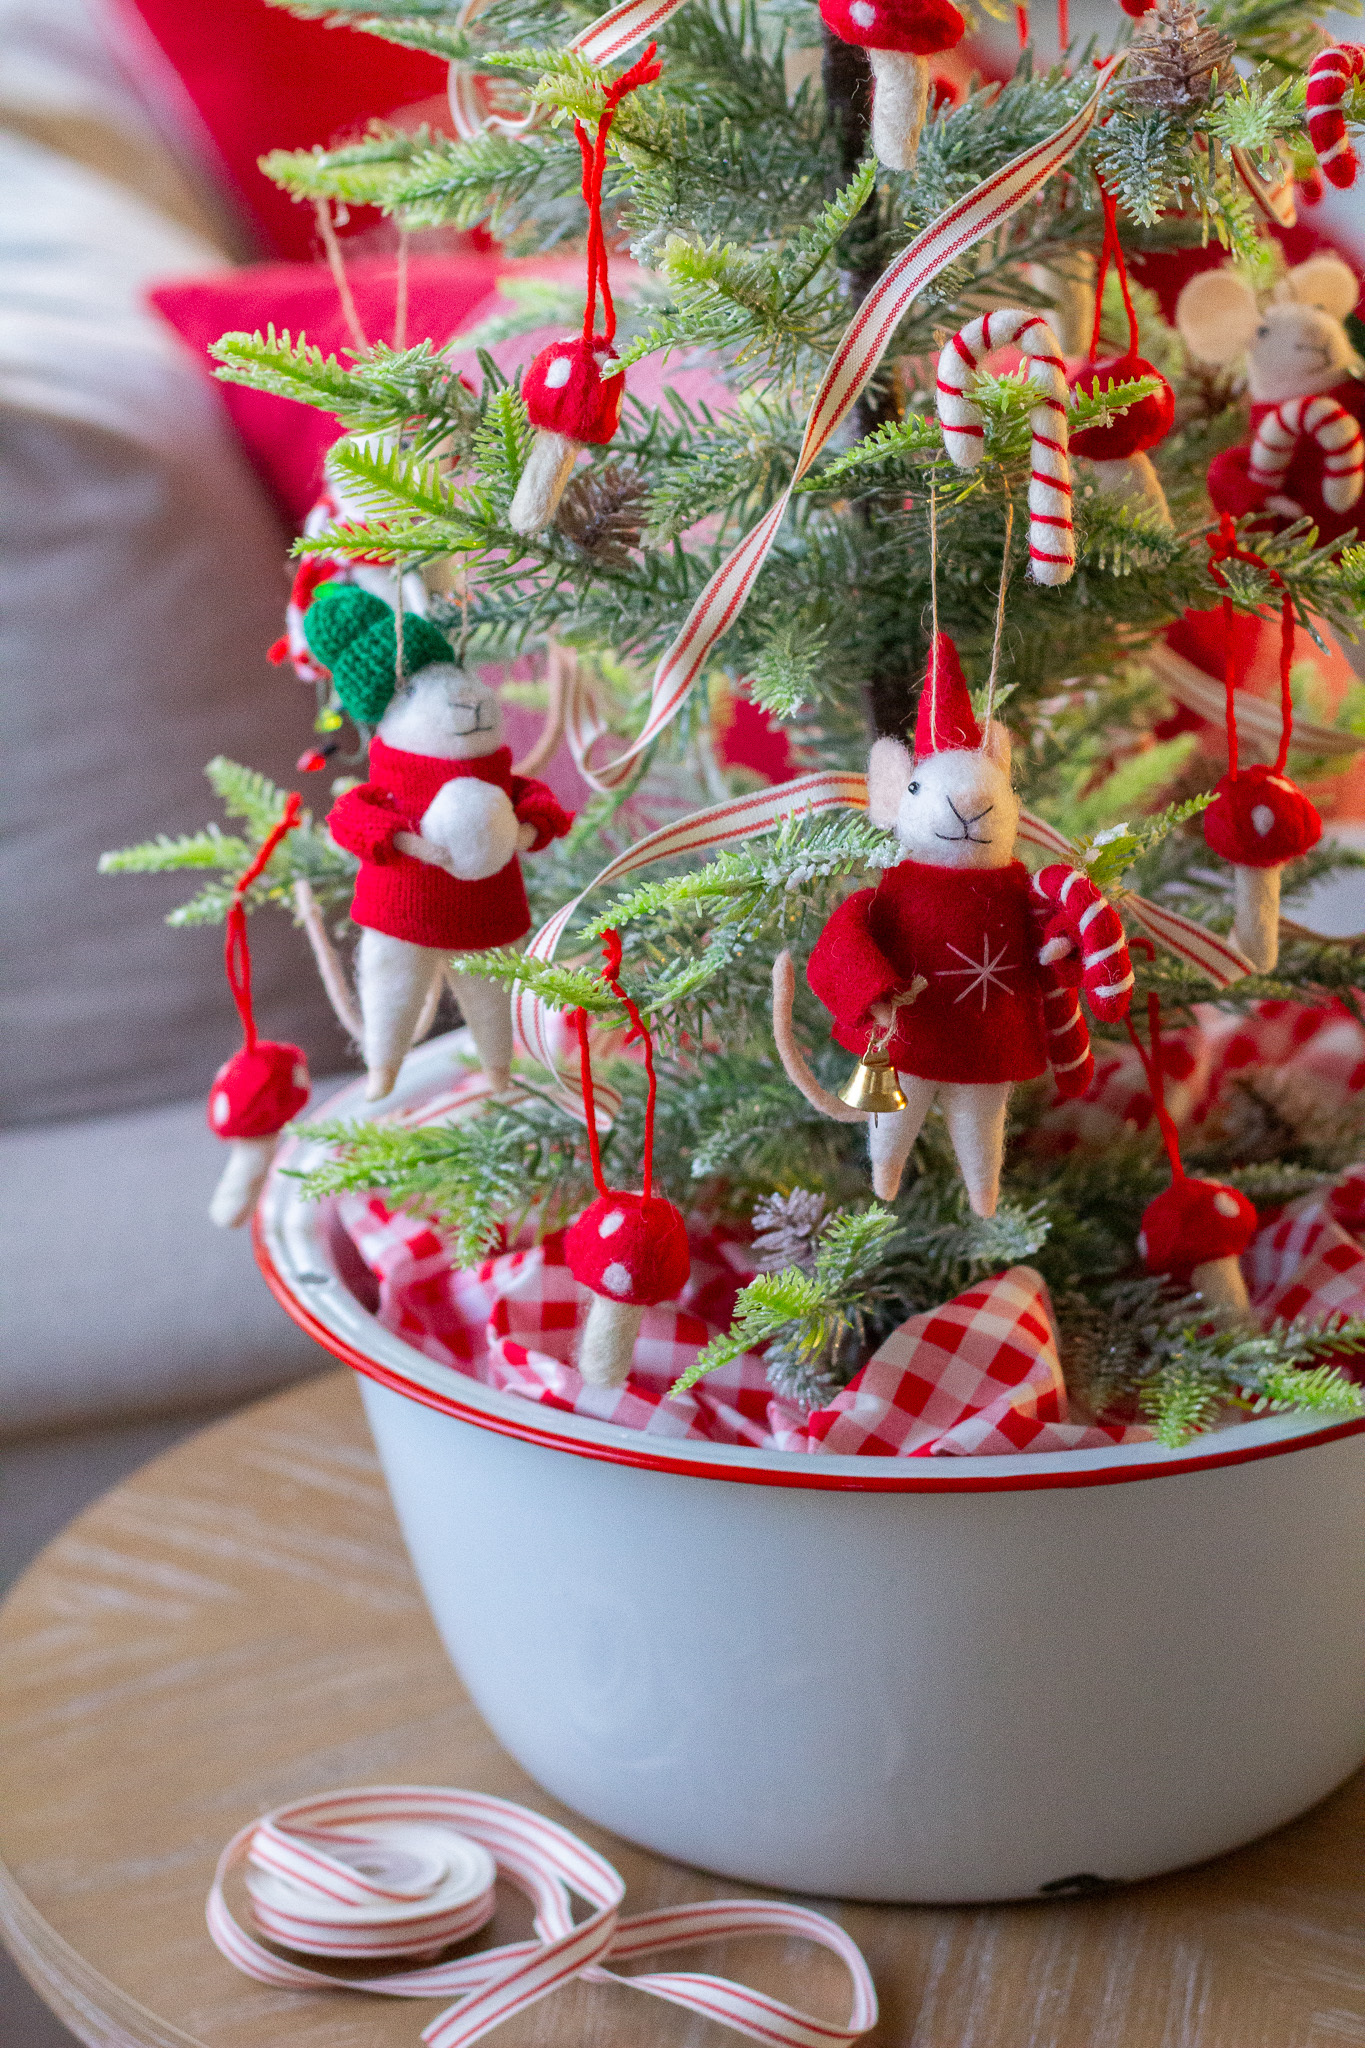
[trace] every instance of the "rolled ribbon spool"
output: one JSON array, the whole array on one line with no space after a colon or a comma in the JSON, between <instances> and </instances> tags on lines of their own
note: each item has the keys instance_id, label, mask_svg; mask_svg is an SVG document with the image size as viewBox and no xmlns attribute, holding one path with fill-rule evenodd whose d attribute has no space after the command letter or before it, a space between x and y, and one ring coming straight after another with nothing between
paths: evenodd
<instances>
[{"instance_id":1,"label":"rolled ribbon spool","mask_svg":"<svg viewBox=\"0 0 1365 2048\"><path fill-rule=\"evenodd\" d=\"M209 1934L228 1961L258 1982L282 1988L456 2000L423 2031L426 2048L465 2048L575 1976L654 1995L777 2048L844 2048L877 2024L877 1994L859 1948L835 1923L808 1908L771 1900L735 1899L684 1904L623 1917L624 1882L612 1865L566 1829L519 1805L481 1793L430 1787L381 1786L321 1794L283 1806L239 1831L222 1852L206 1907ZM622 1979L602 1965L729 1936L762 1933L808 1939L840 1957L853 1983L852 2011L845 2025L820 2021L747 1986L708 1974L664 1971ZM417 1967L376 1976L337 1978L267 1947L243 1928L227 1904L225 1881L244 1864L253 1920L262 1934L298 1953L355 1961L414 1957ZM534 1937L453 1959L424 1961L488 1924L499 1876L521 1891L535 1907ZM592 1909L575 1921L574 1894Z\"/></svg>"}]
</instances>

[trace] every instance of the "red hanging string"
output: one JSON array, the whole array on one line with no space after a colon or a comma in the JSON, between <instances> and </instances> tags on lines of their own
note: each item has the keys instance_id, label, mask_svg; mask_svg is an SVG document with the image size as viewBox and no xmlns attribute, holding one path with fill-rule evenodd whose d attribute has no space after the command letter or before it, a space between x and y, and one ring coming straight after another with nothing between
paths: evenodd
<instances>
[{"instance_id":1,"label":"red hanging string","mask_svg":"<svg viewBox=\"0 0 1365 2048\"><path fill-rule=\"evenodd\" d=\"M244 898L251 885L260 876L278 845L300 822L301 798L297 793L290 793L283 816L264 841L256 857L235 886L226 921L225 966L228 980L243 1027L246 1051L255 1050L257 1035L252 1004L250 956Z\"/></svg>"},{"instance_id":2,"label":"red hanging string","mask_svg":"<svg viewBox=\"0 0 1365 2048\"><path fill-rule=\"evenodd\" d=\"M1153 990L1148 996L1148 1013L1151 1054L1144 1050L1129 1013L1124 1019L1125 1027L1141 1061L1152 1096L1159 1125L1171 1167L1173 1182L1183 1181L1186 1176L1181 1157L1177 1129L1166 1107L1164 1092L1164 1076L1161 1065L1160 1017L1160 998Z\"/></svg>"},{"instance_id":3,"label":"red hanging string","mask_svg":"<svg viewBox=\"0 0 1365 2048\"><path fill-rule=\"evenodd\" d=\"M1241 560L1262 570L1283 594L1280 607L1281 635L1279 663L1280 681L1281 733L1274 772L1283 774L1292 737L1293 717L1291 678L1294 626L1294 602L1281 575L1254 552L1239 546L1232 514L1223 513L1217 534L1207 535L1211 572L1216 582L1226 588L1226 580L1218 566L1222 561ZM1235 780L1238 774L1238 744L1234 704L1237 681L1233 632L1234 610L1230 596L1223 597L1225 717L1230 777Z\"/></svg>"},{"instance_id":4,"label":"red hanging string","mask_svg":"<svg viewBox=\"0 0 1365 2048\"><path fill-rule=\"evenodd\" d=\"M587 292L582 340L589 345L598 339L610 345L616 330L616 315L608 277L608 259L602 220L602 197L607 137L622 99L642 86L654 82L661 74L662 65L656 58L656 45L651 42L636 63L605 88L603 109L597 124L595 139L590 142L585 124L575 118L574 130L583 164L582 193L589 215L587 246ZM603 307L603 327L599 336L596 331L596 309L599 290Z\"/></svg>"},{"instance_id":5,"label":"red hanging string","mask_svg":"<svg viewBox=\"0 0 1365 2048\"><path fill-rule=\"evenodd\" d=\"M1097 172L1096 179L1104 214L1104 232L1095 285L1095 310L1089 354L1092 361L1099 358L1104 288L1110 261L1115 265L1129 326L1128 354L1138 354L1140 332L1117 226L1117 204L1115 195L1107 189Z\"/></svg>"},{"instance_id":6,"label":"red hanging string","mask_svg":"<svg viewBox=\"0 0 1365 2048\"><path fill-rule=\"evenodd\" d=\"M1064 57L1070 45L1069 20L1069 0L1058 0L1058 30L1059 56Z\"/></svg>"},{"instance_id":7,"label":"red hanging string","mask_svg":"<svg viewBox=\"0 0 1365 2048\"><path fill-rule=\"evenodd\" d=\"M628 1046L638 1041L643 1042L647 1089L643 1153L643 1196L646 1201L652 1197L652 1164L657 1086L652 1037L633 998L623 989L618 978L624 948L618 931L609 927L603 934L604 966L600 975L629 1015L632 1024L624 1042ZM572 1015L580 1046L580 1072L594 1182L600 1195L609 1192L603 1180L598 1142L586 1012L580 1008Z\"/></svg>"},{"instance_id":8,"label":"red hanging string","mask_svg":"<svg viewBox=\"0 0 1365 2048\"><path fill-rule=\"evenodd\" d=\"M1023 50L1027 44L1029 32L1029 7L1021 0L1021 4L1016 4L1015 12L1017 36L1019 48Z\"/></svg>"}]
</instances>

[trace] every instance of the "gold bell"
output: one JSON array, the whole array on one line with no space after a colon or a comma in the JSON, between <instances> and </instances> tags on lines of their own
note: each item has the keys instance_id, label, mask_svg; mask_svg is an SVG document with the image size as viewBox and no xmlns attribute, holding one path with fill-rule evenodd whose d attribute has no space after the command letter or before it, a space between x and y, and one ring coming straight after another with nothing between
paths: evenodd
<instances>
[{"instance_id":1,"label":"gold bell","mask_svg":"<svg viewBox=\"0 0 1365 2048\"><path fill-rule=\"evenodd\" d=\"M869 1113L874 1117L882 1113L890 1114L907 1107L907 1099L900 1088L896 1072L887 1053L870 1050L840 1092L839 1099L852 1108Z\"/></svg>"}]
</instances>

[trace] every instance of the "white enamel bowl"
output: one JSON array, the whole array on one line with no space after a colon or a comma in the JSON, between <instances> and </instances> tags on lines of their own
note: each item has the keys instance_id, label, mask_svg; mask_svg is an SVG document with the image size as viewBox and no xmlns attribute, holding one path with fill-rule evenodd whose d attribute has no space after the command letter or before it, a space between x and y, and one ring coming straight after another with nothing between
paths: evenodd
<instances>
[{"instance_id":1,"label":"white enamel bowl","mask_svg":"<svg viewBox=\"0 0 1365 2048\"><path fill-rule=\"evenodd\" d=\"M662 1441L560 1413L485 1387L423 1356L381 1327L343 1283L321 1219L278 1167L304 1163L298 1144L283 1149L256 1221L261 1267L286 1310L357 1373L399 1521L438 1629L468 1689L498 1739L550 1792L596 1822L674 1859L786 1889L881 1901L970 1901L1033 1896L1081 1879L1134 1880L1230 1850L1301 1813L1352 1773L1365 1753L1365 1425L1269 1418L1235 1426L1178 1453L1146 1445L1061 1455L911 1460L798 1456ZM413 1100L451 1081L450 1045L439 1039L408 1060L398 1100ZM328 1107L362 1115L358 1086Z\"/></svg>"}]
</instances>

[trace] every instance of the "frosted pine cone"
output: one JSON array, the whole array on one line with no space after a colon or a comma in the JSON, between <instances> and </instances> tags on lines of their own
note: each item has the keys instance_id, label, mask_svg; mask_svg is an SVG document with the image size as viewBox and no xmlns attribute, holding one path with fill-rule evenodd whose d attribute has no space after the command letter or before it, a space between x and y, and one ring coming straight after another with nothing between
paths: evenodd
<instances>
[{"instance_id":1,"label":"frosted pine cone","mask_svg":"<svg viewBox=\"0 0 1365 2048\"><path fill-rule=\"evenodd\" d=\"M1221 74L1231 75L1231 63L1235 45L1232 37L1204 22L1190 0L1157 0L1157 5L1142 17L1131 43L1123 76L1123 92L1130 102L1155 108L1178 109L1207 103L1219 86Z\"/></svg>"},{"instance_id":2,"label":"frosted pine cone","mask_svg":"<svg viewBox=\"0 0 1365 2048\"><path fill-rule=\"evenodd\" d=\"M565 490L554 521L559 531L597 564L606 567L625 567L629 562L631 551L638 547L643 523L644 481L637 473L612 465L584 470Z\"/></svg>"},{"instance_id":3,"label":"frosted pine cone","mask_svg":"<svg viewBox=\"0 0 1365 2048\"><path fill-rule=\"evenodd\" d=\"M787 1194L776 1193L761 1200L754 1208L752 1218L755 1234L752 1248L760 1270L773 1273L795 1267L810 1275L814 1269L819 1242L828 1218L828 1199L820 1193L798 1188Z\"/></svg>"}]
</instances>

